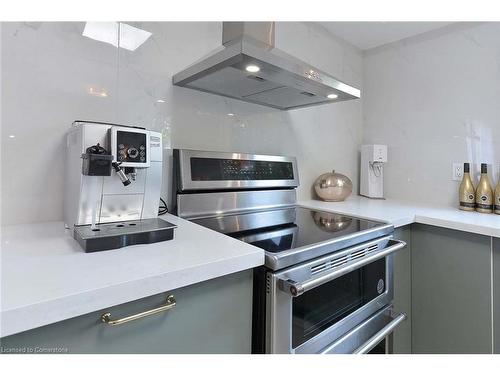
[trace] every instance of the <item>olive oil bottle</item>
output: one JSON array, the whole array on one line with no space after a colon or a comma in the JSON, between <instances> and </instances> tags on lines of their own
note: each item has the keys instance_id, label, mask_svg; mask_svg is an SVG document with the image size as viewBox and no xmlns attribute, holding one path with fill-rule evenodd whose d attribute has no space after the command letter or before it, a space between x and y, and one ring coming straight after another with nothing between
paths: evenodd
<instances>
[{"instance_id":1,"label":"olive oil bottle","mask_svg":"<svg viewBox=\"0 0 500 375\"><path fill-rule=\"evenodd\" d=\"M493 191L491 187L487 173L487 164L481 164L481 177L476 190L476 211L483 213L493 213Z\"/></svg>"},{"instance_id":2,"label":"olive oil bottle","mask_svg":"<svg viewBox=\"0 0 500 375\"><path fill-rule=\"evenodd\" d=\"M494 210L495 214L499 214L500 216L500 176L499 176L497 185L495 191Z\"/></svg>"},{"instance_id":3,"label":"olive oil bottle","mask_svg":"<svg viewBox=\"0 0 500 375\"><path fill-rule=\"evenodd\" d=\"M459 209L466 211L474 211L476 206L475 201L475 191L470 175L470 167L469 163L464 163L463 172L464 170L463 178L459 188Z\"/></svg>"}]
</instances>

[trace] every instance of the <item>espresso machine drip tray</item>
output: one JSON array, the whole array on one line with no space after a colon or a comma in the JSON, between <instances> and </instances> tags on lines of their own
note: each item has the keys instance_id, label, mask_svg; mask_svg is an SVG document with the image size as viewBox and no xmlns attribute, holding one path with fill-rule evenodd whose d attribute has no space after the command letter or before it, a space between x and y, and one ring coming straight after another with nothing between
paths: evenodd
<instances>
[{"instance_id":1,"label":"espresso machine drip tray","mask_svg":"<svg viewBox=\"0 0 500 375\"><path fill-rule=\"evenodd\" d=\"M101 224L97 225L95 229L92 229L91 225L76 226L74 230L74 237L86 252L94 252L115 249L127 246L139 244L148 244L172 239L176 225L158 218L149 219Z\"/></svg>"}]
</instances>

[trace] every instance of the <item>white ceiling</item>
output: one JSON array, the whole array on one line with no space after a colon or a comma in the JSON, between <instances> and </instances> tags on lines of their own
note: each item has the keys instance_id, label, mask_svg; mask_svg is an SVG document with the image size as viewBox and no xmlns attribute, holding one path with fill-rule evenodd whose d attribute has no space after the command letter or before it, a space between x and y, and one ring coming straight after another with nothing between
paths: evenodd
<instances>
[{"instance_id":1,"label":"white ceiling","mask_svg":"<svg viewBox=\"0 0 500 375\"><path fill-rule=\"evenodd\" d=\"M427 32L451 24L451 22L318 22L324 27L332 33L353 45L363 50L367 50L389 43Z\"/></svg>"}]
</instances>

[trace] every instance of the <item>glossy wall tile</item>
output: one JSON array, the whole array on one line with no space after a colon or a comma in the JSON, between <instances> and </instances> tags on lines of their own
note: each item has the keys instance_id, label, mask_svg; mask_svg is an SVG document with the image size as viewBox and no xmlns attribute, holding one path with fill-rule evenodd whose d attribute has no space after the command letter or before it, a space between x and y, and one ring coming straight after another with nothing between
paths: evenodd
<instances>
[{"instance_id":1,"label":"glossy wall tile","mask_svg":"<svg viewBox=\"0 0 500 375\"><path fill-rule=\"evenodd\" d=\"M221 22L199 22L128 22L123 28L115 23L90 27L84 23L2 23L2 162L2 225L62 219L63 166L65 134L72 121L79 119L138 125L163 132L165 161L162 195L168 196L171 185L169 156L173 147L257 153L292 155L298 158L301 186L298 197L306 199L311 197L311 186L317 176L333 168L349 176L357 187L358 150L362 137L362 100L295 110L285 112L174 86L171 82L171 76L221 45ZM362 55L358 50L337 39L317 25L305 23L277 23L277 47L297 56L349 83L362 87Z\"/></svg>"},{"instance_id":2,"label":"glossy wall tile","mask_svg":"<svg viewBox=\"0 0 500 375\"><path fill-rule=\"evenodd\" d=\"M480 163L490 163L490 181L495 184L500 175L500 35L500 22L457 24L398 43L376 49L365 54L364 63L364 142L388 144L388 162L384 168L385 179L384 188L387 197L440 205L457 206L459 181L452 181L452 162L471 162L473 175L477 184Z\"/></svg>"}]
</instances>

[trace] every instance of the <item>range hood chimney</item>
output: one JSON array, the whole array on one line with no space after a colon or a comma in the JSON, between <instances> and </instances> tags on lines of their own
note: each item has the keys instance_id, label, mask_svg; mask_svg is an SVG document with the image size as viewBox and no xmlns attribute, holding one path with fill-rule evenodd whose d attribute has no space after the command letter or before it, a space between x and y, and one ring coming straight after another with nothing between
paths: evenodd
<instances>
[{"instance_id":1,"label":"range hood chimney","mask_svg":"<svg viewBox=\"0 0 500 375\"><path fill-rule=\"evenodd\" d=\"M222 46L207 57L197 62L173 76L173 85L190 88L283 110L360 98L360 90L342 82L303 61L275 48L275 22L223 22Z\"/></svg>"}]
</instances>

